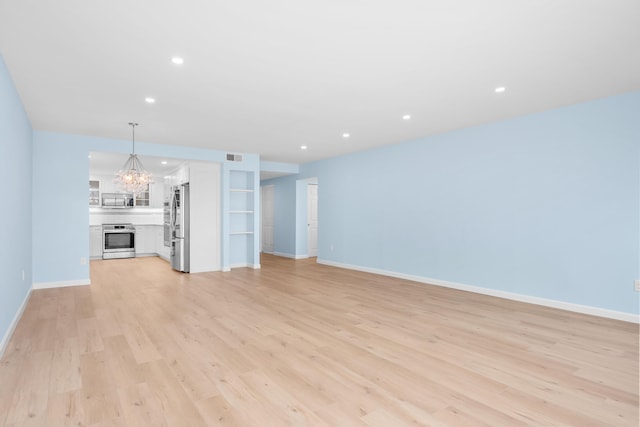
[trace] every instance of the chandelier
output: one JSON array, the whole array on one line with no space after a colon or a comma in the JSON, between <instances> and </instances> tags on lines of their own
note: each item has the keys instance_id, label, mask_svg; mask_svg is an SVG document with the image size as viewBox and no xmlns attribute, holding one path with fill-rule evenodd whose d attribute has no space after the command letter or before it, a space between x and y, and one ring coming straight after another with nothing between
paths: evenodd
<instances>
[{"instance_id":1,"label":"chandelier","mask_svg":"<svg viewBox=\"0 0 640 427\"><path fill-rule=\"evenodd\" d=\"M132 152L122 168L115 174L114 181L120 188L124 192L138 194L142 192L148 191L148 186L153 182L151 173L145 170L139 158L135 153L135 128L139 124L131 122L128 124L132 127L133 145Z\"/></svg>"}]
</instances>

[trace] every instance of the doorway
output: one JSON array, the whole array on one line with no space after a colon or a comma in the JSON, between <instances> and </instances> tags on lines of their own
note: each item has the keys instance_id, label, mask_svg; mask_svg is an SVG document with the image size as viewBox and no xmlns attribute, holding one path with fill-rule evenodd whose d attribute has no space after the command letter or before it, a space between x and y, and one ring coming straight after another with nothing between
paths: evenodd
<instances>
[{"instance_id":1,"label":"doorway","mask_svg":"<svg viewBox=\"0 0 640 427\"><path fill-rule=\"evenodd\" d=\"M220 183L222 166L219 162L151 156L144 156L144 161L154 178L145 191L135 194L129 209L109 209L102 204L102 195L111 193L118 194L121 190L113 181L114 172L123 166L129 155L124 153L90 151L89 156L88 198L89 204L89 238L90 258L95 261L104 259L103 226L110 224L130 224L135 228L134 249L134 257L158 256L167 261L171 258L170 246L165 232L168 227L168 196L172 185L187 181L191 182L190 247L190 256L191 272L219 271L222 266L221 254Z\"/></svg>"},{"instance_id":2,"label":"doorway","mask_svg":"<svg viewBox=\"0 0 640 427\"><path fill-rule=\"evenodd\" d=\"M308 244L307 252L309 257L317 257L318 253L318 187L317 183L308 183L307 188L307 246Z\"/></svg>"},{"instance_id":3,"label":"doorway","mask_svg":"<svg viewBox=\"0 0 640 427\"><path fill-rule=\"evenodd\" d=\"M261 213L262 211L261 220L262 224L261 243L262 252L270 254L274 254L274 203L275 185L267 185L262 187L261 188Z\"/></svg>"}]
</instances>

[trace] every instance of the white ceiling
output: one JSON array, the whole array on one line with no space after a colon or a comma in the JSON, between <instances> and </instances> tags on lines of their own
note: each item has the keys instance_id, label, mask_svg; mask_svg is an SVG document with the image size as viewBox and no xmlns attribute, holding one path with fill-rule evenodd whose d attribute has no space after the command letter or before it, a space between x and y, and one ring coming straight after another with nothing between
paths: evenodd
<instances>
[{"instance_id":1,"label":"white ceiling","mask_svg":"<svg viewBox=\"0 0 640 427\"><path fill-rule=\"evenodd\" d=\"M112 152L90 152L89 163L89 167L91 175L109 175L113 176L117 171L121 169L129 157L129 154L116 153ZM139 160L143 163L144 168L153 175L156 181L176 170L186 160L172 158L149 156L139 156Z\"/></svg>"},{"instance_id":2,"label":"white ceiling","mask_svg":"<svg viewBox=\"0 0 640 427\"><path fill-rule=\"evenodd\" d=\"M0 49L35 129L130 140L129 121L137 121L136 139L140 141L201 147L237 152L259 153L266 160L301 163L606 96L640 89L640 0L587 1L583 0L391 0L270 0L215 1L211 0L56 0L0 0ZM186 63L178 68L169 61L174 54L184 57ZM498 85L508 88L502 95L493 92ZM158 100L153 106L144 102L148 95ZM412 114L412 120L402 121L403 114Z\"/></svg>"}]
</instances>

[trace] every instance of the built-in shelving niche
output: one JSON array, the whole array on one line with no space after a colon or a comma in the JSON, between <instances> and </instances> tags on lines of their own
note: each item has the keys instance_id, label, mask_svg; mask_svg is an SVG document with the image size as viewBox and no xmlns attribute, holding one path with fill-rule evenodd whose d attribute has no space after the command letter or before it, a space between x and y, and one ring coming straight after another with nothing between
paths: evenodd
<instances>
[{"instance_id":1,"label":"built-in shelving niche","mask_svg":"<svg viewBox=\"0 0 640 427\"><path fill-rule=\"evenodd\" d=\"M230 267L249 266L256 264L253 259L254 257L254 227L255 209L254 202L255 198L254 179L253 172L241 171L230 171L229 208L228 212L229 218L229 223Z\"/></svg>"}]
</instances>

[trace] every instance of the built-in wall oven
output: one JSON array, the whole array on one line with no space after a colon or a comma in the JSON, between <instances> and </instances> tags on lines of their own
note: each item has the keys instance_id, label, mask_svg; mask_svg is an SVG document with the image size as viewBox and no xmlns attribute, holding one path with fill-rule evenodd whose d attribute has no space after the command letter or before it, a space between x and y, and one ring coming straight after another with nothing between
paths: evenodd
<instances>
[{"instance_id":1,"label":"built-in wall oven","mask_svg":"<svg viewBox=\"0 0 640 427\"><path fill-rule=\"evenodd\" d=\"M130 258L135 257L135 227L131 224L103 224L103 259L107 259Z\"/></svg>"}]
</instances>

